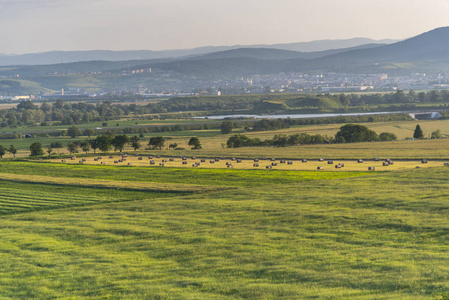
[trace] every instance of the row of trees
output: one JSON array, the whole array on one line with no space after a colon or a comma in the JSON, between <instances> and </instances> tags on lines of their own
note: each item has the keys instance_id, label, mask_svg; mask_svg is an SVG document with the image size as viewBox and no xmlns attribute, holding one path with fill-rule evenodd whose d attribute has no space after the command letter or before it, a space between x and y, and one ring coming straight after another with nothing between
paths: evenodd
<instances>
[{"instance_id":1,"label":"row of trees","mask_svg":"<svg viewBox=\"0 0 449 300\"><path fill-rule=\"evenodd\" d=\"M273 139L260 140L259 138L250 138L244 135L234 135L229 138L227 142L227 147L232 148L254 146L271 146L282 147L296 145L323 144L336 143L349 143L358 142L381 141L392 141L397 140L397 136L392 133L384 132L379 135L365 126L353 124L348 124L341 127L335 137L331 137L324 135L312 135L305 133L291 135L279 134L274 136Z\"/></svg>"}]
</instances>

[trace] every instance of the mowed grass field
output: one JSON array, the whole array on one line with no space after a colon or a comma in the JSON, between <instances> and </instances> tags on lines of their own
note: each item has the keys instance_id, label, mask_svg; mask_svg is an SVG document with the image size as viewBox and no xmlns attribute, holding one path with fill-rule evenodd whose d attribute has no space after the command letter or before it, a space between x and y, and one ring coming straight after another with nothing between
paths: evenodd
<instances>
[{"instance_id":1,"label":"mowed grass field","mask_svg":"<svg viewBox=\"0 0 449 300\"><path fill-rule=\"evenodd\" d=\"M449 235L448 168L441 167L385 172L328 172L281 170L162 168L19 162L1 162L0 167L0 286L0 298L43 299L63 298L116 299L437 299L439 293L449 293Z\"/></svg>"},{"instance_id":2,"label":"mowed grass field","mask_svg":"<svg viewBox=\"0 0 449 300\"><path fill-rule=\"evenodd\" d=\"M430 160L405 160L393 161L393 164L384 165L385 159L373 159L358 161L360 160L322 160L318 159L310 160L284 160L277 158L271 158L259 159L256 163L254 159L216 158L184 157L184 159L177 157L162 157L157 158L156 156L130 155L123 157L119 155L111 155L107 156L99 156L74 159L53 159L48 161L53 162L61 162L67 164L89 164L105 166L109 165L134 167L132 166L159 168L163 167L213 169L264 169L271 168L265 172L276 170L293 170L312 171L322 167L322 171L368 171L369 167L374 167L374 171L389 171L419 168L440 167L449 163L442 160L428 161ZM338 164L343 166L337 169Z\"/></svg>"}]
</instances>

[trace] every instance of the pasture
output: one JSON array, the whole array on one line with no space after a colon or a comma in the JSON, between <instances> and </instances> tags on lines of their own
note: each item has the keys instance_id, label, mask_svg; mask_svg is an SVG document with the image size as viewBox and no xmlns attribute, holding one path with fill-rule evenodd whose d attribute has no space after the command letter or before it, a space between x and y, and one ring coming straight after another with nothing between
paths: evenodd
<instances>
[{"instance_id":1,"label":"pasture","mask_svg":"<svg viewBox=\"0 0 449 300\"><path fill-rule=\"evenodd\" d=\"M444 167L371 173L367 172L318 172L314 171L172 168L160 168L20 162L2 162L0 169L0 205L1 281L0 298L89 298L168 299L433 299L449 290L447 230L449 226L447 195L449 184L445 179L449 170Z\"/></svg>"}]
</instances>

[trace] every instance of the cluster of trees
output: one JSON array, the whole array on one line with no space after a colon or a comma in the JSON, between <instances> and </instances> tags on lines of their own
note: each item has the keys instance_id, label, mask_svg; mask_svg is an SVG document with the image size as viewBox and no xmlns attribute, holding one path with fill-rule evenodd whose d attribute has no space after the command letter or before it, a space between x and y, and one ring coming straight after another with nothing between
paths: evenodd
<instances>
[{"instance_id":1,"label":"cluster of trees","mask_svg":"<svg viewBox=\"0 0 449 300\"><path fill-rule=\"evenodd\" d=\"M341 127L335 137L330 137L323 135L315 134L317 135L312 135L305 133L291 135L279 134L274 136L273 139L260 140L259 138L250 138L244 135L239 135L241 134L231 136L227 141L227 147L232 148L258 146L270 146L281 147L297 145L322 144L337 143L369 142L370 141L392 141L397 140L397 136L392 133L384 132L379 135L365 126L353 124L348 124Z\"/></svg>"},{"instance_id":2,"label":"cluster of trees","mask_svg":"<svg viewBox=\"0 0 449 300\"><path fill-rule=\"evenodd\" d=\"M227 141L227 147L230 148L246 147L265 146L270 146L281 147L297 145L318 144L332 143L334 139L330 137L317 134L316 135L312 135L305 133L301 133L299 134L290 135L280 134L276 135L271 139L261 140L258 138L250 138L244 135L239 134L231 136Z\"/></svg>"}]
</instances>

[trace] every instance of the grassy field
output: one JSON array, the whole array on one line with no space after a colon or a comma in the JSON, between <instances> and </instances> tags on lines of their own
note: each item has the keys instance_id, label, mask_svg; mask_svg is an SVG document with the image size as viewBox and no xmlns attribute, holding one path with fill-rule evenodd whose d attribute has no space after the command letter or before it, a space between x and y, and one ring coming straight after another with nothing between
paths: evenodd
<instances>
[{"instance_id":1,"label":"grassy field","mask_svg":"<svg viewBox=\"0 0 449 300\"><path fill-rule=\"evenodd\" d=\"M436 299L437 294L449 292L448 236L449 218L447 169L443 167L375 173L361 172L328 172L169 168L151 168L19 162L5 162L0 165L0 218L0 283L0 298L188 299ZM115 182L117 188L108 188Z\"/></svg>"}]
</instances>

